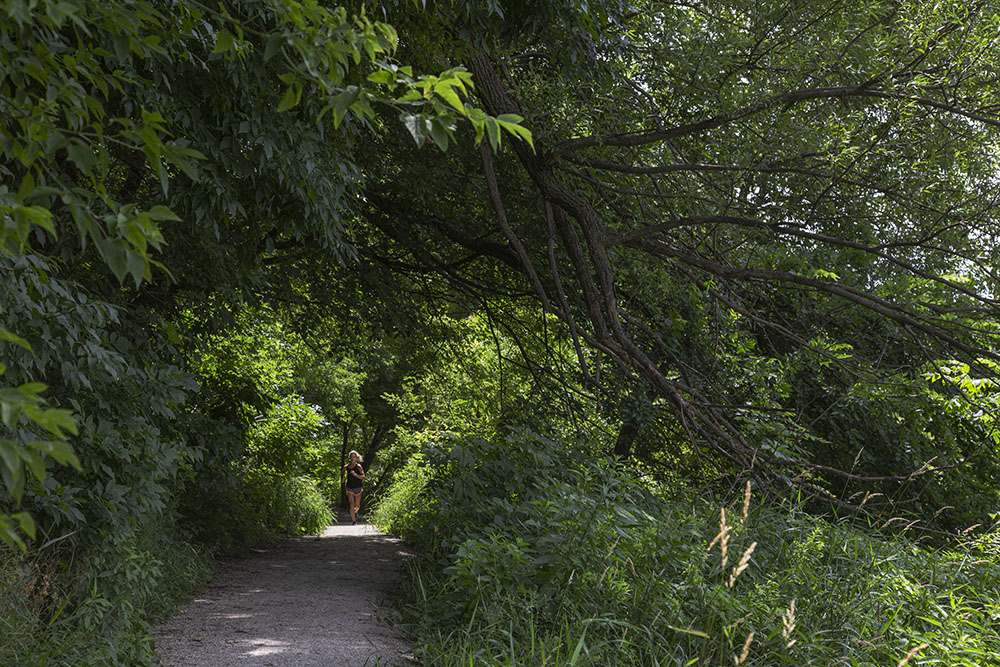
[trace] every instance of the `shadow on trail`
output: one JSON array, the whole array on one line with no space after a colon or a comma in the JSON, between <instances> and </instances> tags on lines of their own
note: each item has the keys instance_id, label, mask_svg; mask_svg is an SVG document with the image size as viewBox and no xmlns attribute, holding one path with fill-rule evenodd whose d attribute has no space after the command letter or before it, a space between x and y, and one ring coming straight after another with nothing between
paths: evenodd
<instances>
[{"instance_id":1,"label":"shadow on trail","mask_svg":"<svg viewBox=\"0 0 1000 667\"><path fill-rule=\"evenodd\" d=\"M241 665L251 667L412 665L408 657L409 643L396 631L379 622L390 605L402 564L413 555L396 538L378 533L366 525L352 526L344 514L339 523L329 527L322 536L288 538L255 550L244 557L220 562L213 582L200 591L178 614L156 629L156 646L165 667Z\"/></svg>"}]
</instances>

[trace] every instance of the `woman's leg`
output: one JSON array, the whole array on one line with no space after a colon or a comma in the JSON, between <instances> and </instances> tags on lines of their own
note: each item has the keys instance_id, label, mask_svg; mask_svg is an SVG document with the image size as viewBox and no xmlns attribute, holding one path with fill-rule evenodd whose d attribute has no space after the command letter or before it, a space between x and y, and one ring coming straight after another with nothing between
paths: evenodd
<instances>
[{"instance_id":1,"label":"woman's leg","mask_svg":"<svg viewBox=\"0 0 1000 667\"><path fill-rule=\"evenodd\" d=\"M350 513L352 522L356 521L357 516L360 506L360 501L361 493L353 493L349 492L348 494L350 509Z\"/></svg>"}]
</instances>

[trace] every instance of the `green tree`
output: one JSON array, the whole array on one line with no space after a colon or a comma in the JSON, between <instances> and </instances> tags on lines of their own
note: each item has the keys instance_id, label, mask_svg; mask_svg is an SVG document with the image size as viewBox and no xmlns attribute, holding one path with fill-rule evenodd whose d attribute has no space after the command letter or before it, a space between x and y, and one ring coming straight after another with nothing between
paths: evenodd
<instances>
[{"instance_id":1,"label":"green tree","mask_svg":"<svg viewBox=\"0 0 1000 667\"><path fill-rule=\"evenodd\" d=\"M765 484L795 483L831 499L845 482L890 477L904 484L931 456L895 456L909 445L901 433L871 445L879 450L860 473L847 474L856 449L807 414L833 406L854 387L880 395L878 401L930 407L927 397L877 389L901 383L918 383L928 360L959 358L983 378L994 378L996 352L995 261L998 127L995 42L999 34L990 3L794 3L733 1L690 5L557 2L541 7L499 2L478 6L445 2L413 15L399 5L392 20L412 27L402 58L464 64L473 72L477 98L490 115L517 114L533 132L534 145L511 139L500 153L463 149L441 156L412 149L391 132L377 137L365 154L366 171L387 176L365 180L366 219L389 244L381 256L446 277L458 291L486 295L528 293L560 319L578 345L583 380L598 392L597 359L649 389L656 412L671 414L668 446L676 452L692 446L721 472L747 470ZM838 368L838 387L811 395L808 412L793 391L792 377L831 363ZM971 476L981 431L971 430L939 451ZM866 416L890 424L900 414L888 409ZM449 36L432 48L426 35Z\"/></svg>"}]
</instances>

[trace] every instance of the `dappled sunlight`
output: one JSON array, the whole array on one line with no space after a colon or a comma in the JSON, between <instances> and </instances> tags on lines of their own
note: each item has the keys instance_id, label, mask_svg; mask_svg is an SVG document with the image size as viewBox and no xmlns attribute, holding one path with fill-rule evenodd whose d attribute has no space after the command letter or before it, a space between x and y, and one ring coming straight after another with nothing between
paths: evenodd
<instances>
[{"instance_id":1,"label":"dappled sunlight","mask_svg":"<svg viewBox=\"0 0 1000 667\"><path fill-rule=\"evenodd\" d=\"M287 642L270 639L254 639L248 641L256 647L246 652L245 655L252 656L264 656L285 653L293 647Z\"/></svg>"}]
</instances>

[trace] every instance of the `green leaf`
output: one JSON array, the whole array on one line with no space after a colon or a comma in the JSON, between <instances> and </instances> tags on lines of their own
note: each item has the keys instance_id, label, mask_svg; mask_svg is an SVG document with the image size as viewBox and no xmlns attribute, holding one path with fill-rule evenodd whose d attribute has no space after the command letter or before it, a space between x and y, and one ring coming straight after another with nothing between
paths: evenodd
<instances>
[{"instance_id":1,"label":"green leaf","mask_svg":"<svg viewBox=\"0 0 1000 667\"><path fill-rule=\"evenodd\" d=\"M90 146L79 141L72 141L66 148L69 159L84 173L89 173L96 163L96 158Z\"/></svg>"},{"instance_id":2,"label":"green leaf","mask_svg":"<svg viewBox=\"0 0 1000 667\"><path fill-rule=\"evenodd\" d=\"M127 250L126 261L127 273L132 276L137 289L142 283L143 279L148 279L151 277L148 269L148 263L144 255L131 250Z\"/></svg>"},{"instance_id":3,"label":"green leaf","mask_svg":"<svg viewBox=\"0 0 1000 667\"><path fill-rule=\"evenodd\" d=\"M523 121L523 117L516 114L502 114L496 117L499 122L507 124L512 124L516 125Z\"/></svg>"},{"instance_id":4,"label":"green leaf","mask_svg":"<svg viewBox=\"0 0 1000 667\"><path fill-rule=\"evenodd\" d=\"M25 408L24 402L1 401L0 404L0 419L7 428L11 429L15 428L19 419Z\"/></svg>"},{"instance_id":5,"label":"green leaf","mask_svg":"<svg viewBox=\"0 0 1000 667\"><path fill-rule=\"evenodd\" d=\"M710 638L709 634L705 632L688 628L683 628L667 624L667 627L674 631L706 639Z\"/></svg>"},{"instance_id":6,"label":"green leaf","mask_svg":"<svg viewBox=\"0 0 1000 667\"><path fill-rule=\"evenodd\" d=\"M280 113L288 110L297 105L297 99L294 86L289 86L286 90L279 103L277 110Z\"/></svg>"},{"instance_id":7,"label":"green leaf","mask_svg":"<svg viewBox=\"0 0 1000 667\"><path fill-rule=\"evenodd\" d=\"M0 438L0 463L4 464L0 470L9 471L19 470L21 466L20 459L18 452L23 446L9 439ZM8 491L12 487L8 484Z\"/></svg>"},{"instance_id":8,"label":"green leaf","mask_svg":"<svg viewBox=\"0 0 1000 667\"><path fill-rule=\"evenodd\" d=\"M418 90L411 88L403 95L395 100L397 102L409 102L421 100L423 99L423 96Z\"/></svg>"},{"instance_id":9,"label":"green leaf","mask_svg":"<svg viewBox=\"0 0 1000 667\"><path fill-rule=\"evenodd\" d=\"M182 338L176 326L173 322L167 322L165 327L168 339L171 342L175 344L182 344Z\"/></svg>"},{"instance_id":10,"label":"green leaf","mask_svg":"<svg viewBox=\"0 0 1000 667\"><path fill-rule=\"evenodd\" d=\"M411 134L418 147L422 147L426 141L426 135L424 118L420 116L403 111L400 115L400 119Z\"/></svg>"},{"instance_id":11,"label":"green leaf","mask_svg":"<svg viewBox=\"0 0 1000 667\"><path fill-rule=\"evenodd\" d=\"M434 88L435 93L443 99L460 113L465 114L465 107L458 95L453 87L453 82L449 81L441 81Z\"/></svg>"},{"instance_id":12,"label":"green leaf","mask_svg":"<svg viewBox=\"0 0 1000 667\"><path fill-rule=\"evenodd\" d=\"M23 348L29 352L33 352L31 345L27 340L11 332L0 324L0 340L10 342Z\"/></svg>"},{"instance_id":13,"label":"green leaf","mask_svg":"<svg viewBox=\"0 0 1000 667\"><path fill-rule=\"evenodd\" d=\"M51 2L46 4L46 12L49 17L57 28L61 28L66 19L71 17L79 11L79 8L67 2Z\"/></svg>"},{"instance_id":14,"label":"green leaf","mask_svg":"<svg viewBox=\"0 0 1000 667\"><path fill-rule=\"evenodd\" d=\"M360 88L356 86L349 86L335 97L332 102L333 106L334 126L337 128L349 109L355 102L358 98Z\"/></svg>"},{"instance_id":15,"label":"green leaf","mask_svg":"<svg viewBox=\"0 0 1000 667\"><path fill-rule=\"evenodd\" d=\"M276 55L284 44L286 40L285 34L281 33L273 34L268 38L263 55L265 61L268 61Z\"/></svg>"},{"instance_id":16,"label":"green leaf","mask_svg":"<svg viewBox=\"0 0 1000 667\"><path fill-rule=\"evenodd\" d=\"M513 125L512 128L514 132L522 139L533 149L533 139L531 131L527 128L523 126L519 125Z\"/></svg>"},{"instance_id":17,"label":"green leaf","mask_svg":"<svg viewBox=\"0 0 1000 667\"><path fill-rule=\"evenodd\" d=\"M74 435L78 435L78 430L76 422L71 411L63 409L56 408L46 410L43 414L44 422L39 423L54 435L61 438L63 437L63 430Z\"/></svg>"},{"instance_id":18,"label":"green leaf","mask_svg":"<svg viewBox=\"0 0 1000 667\"><path fill-rule=\"evenodd\" d=\"M81 470L81 465L71 446L64 441L42 441L31 443L40 450L48 454L57 462L64 465L70 465L76 469Z\"/></svg>"},{"instance_id":19,"label":"green leaf","mask_svg":"<svg viewBox=\"0 0 1000 667\"><path fill-rule=\"evenodd\" d=\"M19 453L29 470L38 482L43 482L45 475L45 463L43 458L39 452L31 449L22 449Z\"/></svg>"},{"instance_id":20,"label":"green leaf","mask_svg":"<svg viewBox=\"0 0 1000 667\"><path fill-rule=\"evenodd\" d=\"M32 15L26 0L9 0L6 4L6 8L8 16L14 19L18 24L18 28L23 28L24 23L32 23Z\"/></svg>"},{"instance_id":21,"label":"green leaf","mask_svg":"<svg viewBox=\"0 0 1000 667\"><path fill-rule=\"evenodd\" d=\"M23 202L27 200L35 189L36 186L32 171L27 171L22 179L20 186L17 193L17 197Z\"/></svg>"},{"instance_id":22,"label":"green leaf","mask_svg":"<svg viewBox=\"0 0 1000 667\"><path fill-rule=\"evenodd\" d=\"M171 210L167 207L162 205L157 205L150 209L148 213L151 219L157 221L180 221L180 218Z\"/></svg>"},{"instance_id":23,"label":"green leaf","mask_svg":"<svg viewBox=\"0 0 1000 667\"><path fill-rule=\"evenodd\" d=\"M516 114L503 114L495 118L500 127L509 133L522 139L533 148L532 136L530 130L518 124L524 119Z\"/></svg>"},{"instance_id":24,"label":"green leaf","mask_svg":"<svg viewBox=\"0 0 1000 667\"><path fill-rule=\"evenodd\" d=\"M437 145L442 151L446 151L448 149L449 141L449 134L447 130L439 120L435 118L430 124L430 132L431 136Z\"/></svg>"},{"instance_id":25,"label":"green leaf","mask_svg":"<svg viewBox=\"0 0 1000 667\"><path fill-rule=\"evenodd\" d=\"M3 479L8 492L18 504L23 496L24 484L24 474L23 467L18 460L16 467L9 468L5 466L0 468L0 475Z\"/></svg>"},{"instance_id":26,"label":"green leaf","mask_svg":"<svg viewBox=\"0 0 1000 667\"><path fill-rule=\"evenodd\" d=\"M210 53L226 53L235 50L235 40L232 34L227 29L223 29L218 32L215 46Z\"/></svg>"},{"instance_id":27,"label":"green leaf","mask_svg":"<svg viewBox=\"0 0 1000 667\"><path fill-rule=\"evenodd\" d=\"M15 209L16 214L29 222L41 227L50 233L54 235L55 231L54 227L51 221L52 217L51 211L45 208L38 206L29 206L27 207L19 207Z\"/></svg>"},{"instance_id":28,"label":"green leaf","mask_svg":"<svg viewBox=\"0 0 1000 667\"><path fill-rule=\"evenodd\" d=\"M394 83L395 78L392 72L383 69L374 72L368 75L367 80L370 82L380 84L386 84L386 85Z\"/></svg>"},{"instance_id":29,"label":"green leaf","mask_svg":"<svg viewBox=\"0 0 1000 667\"><path fill-rule=\"evenodd\" d=\"M189 152L164 145L163 148L163 154L166 159L180 169L189 178L193 181L199 180L198 170L197 165L182 157Z\"/></svg>"},{"instance_id":30,"label":"green leaf","mask_svg":"<svg viewBox=\"0 0 1000 667\"><path fill-rule=\"evenodd\" d=\"M96 244L101 255L105 262L119 281L123 281L128 272L128 250L123 241L113 238L104 237L95 240Z\"/></svg>"},{"instance_id":31,"label":"green leaf","mask_svg":"<svg viewBox=\"0 0 1000 667\"><path fill-rule=\"evenodd\" d=\"M494 151L498 151L501 144L501 139L500 128L494 118L488 118L486 121L486 129L490 143Z\"/></svg>"},{"instance_id":32,"label":"green leaf","mask_svg":"<svg viewBox=\"0 0 1000 667\"><path fill-rule=\"evenodd\" d=\"M393 50L398 46L398 34L395 28L391 25L379 22L375 24L376 29L380 31L385 37Z\"/></svg>"},{"instance_id":33,"label":"green leaf","mask_svg":"<svg viewBox=\"0 0 1000 667\"><path fill-rule=\"evenodd\" d=\"M2 542L11 548L18 548L22 551L26 551L26 545L15 529L13 522L8 515L0 514L0 542Z\"/></svg>"},{"instance_id":34,"label":"green leaf","mask_svg":"<svg viewBox=\"0 0 1000 667\"><path fill-rule=\"evenodd\" d=\"M30 396L34 398L39 394L43 392L48 388L47 385L41 382L31 382L20 385L17 390L26 396Z\"/></svg>"},{"instance_id":35,"label":"green leaf","mask_svg":"<svg viewBox=\"0 0 1000 667\"><path fill-rule=\"evenodd\" d=\"M31 515L26 512L22 512L12 515L12 518L17 519L21 532L22 532L32 539L34 539L36 535L36 528L35 523Z\"/></svg>"}]
</instances>

